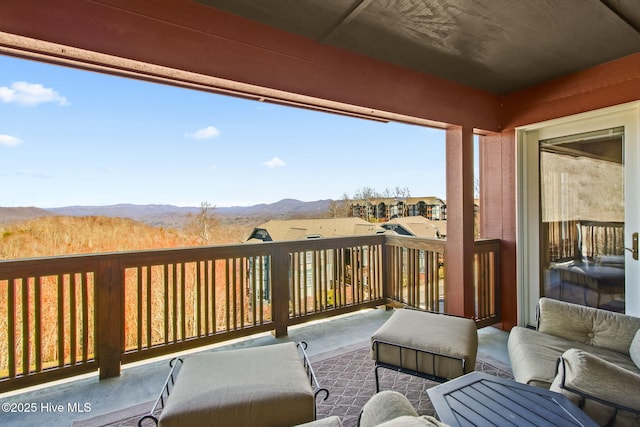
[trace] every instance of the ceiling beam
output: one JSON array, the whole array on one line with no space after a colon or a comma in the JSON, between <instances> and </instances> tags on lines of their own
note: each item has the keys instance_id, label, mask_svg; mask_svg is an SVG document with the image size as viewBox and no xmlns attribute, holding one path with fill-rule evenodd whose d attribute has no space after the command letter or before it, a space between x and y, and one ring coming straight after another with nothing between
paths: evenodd
<instances>
[{"instance_id":1,"label":"ceiling beam","mask_svg":"<svg viewBox=\"0 0 640 427\"><path fill-rule=\"evenodd\" d=\"M319 41L322 44L328 44L333 38L339 34L340 28L347 24L348 24L365 10L371 2L373 0L357 0L355 3L346 13Z\"/></svg>"},{"instance_id":2,"label":"ceiling beam","mask_svg":"<svg viewBox=\"0 0 640 427\"><path fill-rule=\"evenodd\" d=\"M522 126L635 101L640 98L640 53L638 53L532 87L502 97L501 102L500 120L502 128L507 130Z\"/></svg>"},{"instance_id":3,"label":"ceiling beam","mask_svg":"<svg viewBox=\"0 0 640 427\"><path fill-rule=\"evenodd\" d=\"M22 0L18 2L4 2L0 7L0 31L5 33L2 49L4 53L43 60L139 78L164 81L170 84L175 77L182 85L223 92L230 91L237 95L280 102L308 108L348 113L377 119L405 121L443 128L450 124L491 131L498 130L498 96L486 92L320 44L314 41L247 20L189 0L154 2L138 0ZM17 39L35 41L28 50L13 45Z\"/></svg>"},{"instance_id":4,"label":"ceiling beam","mask_svg":"<svg viewBox=\"0 0 640 427\"><path fill-rule=\"evenodd\" d=\"M620 7L619 2L614 1L610 0L600 0L600 2L619 18L638 33L640 34L640 22L636 22L629 16L625 13L622 7Z\"/></svg>"}]
</instances>

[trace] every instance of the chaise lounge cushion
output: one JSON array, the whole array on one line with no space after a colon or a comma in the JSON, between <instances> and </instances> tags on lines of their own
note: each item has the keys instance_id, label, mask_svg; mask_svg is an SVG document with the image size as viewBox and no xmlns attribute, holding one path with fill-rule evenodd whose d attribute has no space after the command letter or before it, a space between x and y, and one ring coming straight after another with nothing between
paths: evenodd
<instances>
[{"instance_id":1,"label":"chaise lounge cushion","mask_svg":"<svg viewBox=\"0 0 640 427\"><path fill-rule=\"evenodd\" d=\"M258 425L266 427L276 427L299 424L313 420L315 410L314 395L295 343L285 343L259 347L213 352L189 356L182 366L175 385L160 416L159 425L163 427L205 426L209 425L224 426L243 426Z\"/></svg>"}]
</instances>

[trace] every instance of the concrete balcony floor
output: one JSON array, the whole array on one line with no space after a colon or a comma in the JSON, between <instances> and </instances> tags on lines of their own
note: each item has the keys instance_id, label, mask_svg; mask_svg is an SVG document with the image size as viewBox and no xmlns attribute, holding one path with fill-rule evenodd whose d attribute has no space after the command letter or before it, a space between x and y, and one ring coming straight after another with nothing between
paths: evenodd
<instances>
[{"instance_id":1,"label":"concrete balcony floor","mask_svg":"<svg viewBox=\"0 0 640 427\"><path fill-rule=\"evenodd\" d=\"M156 399L169 370L168 361L174 356L165 356L154 360L124 366L120 377L99 381L96 373L20 391L0 395L0 404L17 403L15 410L29 405L37 410L29 413L7 412L5 406L0 414L0 425L5 426L29 426L33 425L68 426L77 421L112 412ZM277 338L268 333L198 349L191 352L207 350L213 348L238 348L265 345L288 341L306 341L309 345L307 351L312 361L345 351L354 346L368 342L371 335L394 312L381 309L373 309L292 327L287 337ZM479 329L479 352L483 352L508 365L507 341L508 333L492 327ZM91 411L81 412L68 411L69 405L83 408L87 403Z\"/></svg>"}]
</instances>

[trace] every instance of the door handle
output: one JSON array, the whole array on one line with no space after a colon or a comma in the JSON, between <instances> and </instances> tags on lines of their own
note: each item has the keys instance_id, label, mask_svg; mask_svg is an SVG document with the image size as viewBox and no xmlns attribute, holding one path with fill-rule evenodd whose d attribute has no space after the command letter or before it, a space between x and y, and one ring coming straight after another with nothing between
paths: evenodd
<instances>
[{"instance_id":1,"label":"door handle","mask_svg":"<svg viewBox=\"0 0 640 427\"><path fill-rule=\"evenodd\" d=\"M638 241L639 237L638 232L636 232L632 234L632 248L624 248L627 250L631 252L634 260L638 260L639 259L638 248Z\"/></svg>"}]
</instances>

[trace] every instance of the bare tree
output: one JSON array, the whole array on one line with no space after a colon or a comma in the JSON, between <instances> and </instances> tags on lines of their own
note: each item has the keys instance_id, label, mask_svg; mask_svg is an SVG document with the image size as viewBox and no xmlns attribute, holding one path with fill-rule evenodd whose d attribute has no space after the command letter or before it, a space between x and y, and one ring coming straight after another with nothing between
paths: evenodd
<instances>
[{"instance_id":1,"label":"bare tree","mask_svg":"<svg viewBox=\"0 0 640 427\"><path fill-rule=\"evenodd\" d=\"M330 217L335 218L348 217L350 212L350 200L347 194L345 192L341 200L337 201L333 200L330 201L328 209Z\"/></svg>"},{"instance_id":2,"label":"bare tree","mask_svg":"<svg viewBox=\"0 0 640 427\"><path fill-rule=\"evenodd\" d=\"M369 187L363 187L355 191L353 198L354 203L357 203L364 207L364 219L369 221L373 215L373 210L372 201L377 197L379 197L379 195L373 188Z\"/></svg>"},{"instance_id":3,"label":"bare tree","mask_svg":"<svg viewBox=\"0 0 640 427\"><path fill-rule=\"evenodd\" d=\"M203 244L207 245L213 243L213 231L217 226L219 222L213 213L215 206L213 206L208 202L202 202L200 206L200 211L198 214L191 216L188 226L190 230L199 237Z\"/></svg>"}]
</instances>

